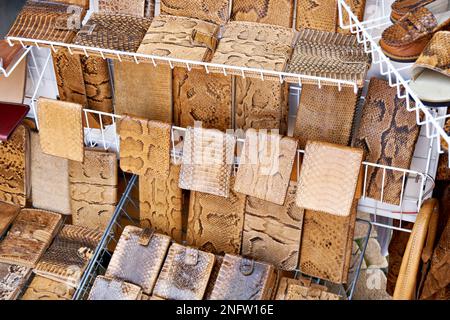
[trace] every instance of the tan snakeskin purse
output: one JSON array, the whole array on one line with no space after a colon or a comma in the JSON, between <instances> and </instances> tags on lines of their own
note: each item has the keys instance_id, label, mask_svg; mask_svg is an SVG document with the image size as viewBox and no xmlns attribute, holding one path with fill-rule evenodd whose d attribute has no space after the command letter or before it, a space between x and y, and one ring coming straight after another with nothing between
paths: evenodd
<instances>
[{"instance_id":1,"label":"tan snakeskin purse","mask_svg":"<svg viewBox=\"0 0 450 320\"><path fill-rule=\"evenodd\" d=\"M0 263L0 301L5 300L16 300L22 290L25 286L27 281L31 274L32 269L30 268L10 264Z\"/></svg>"},{"instance_id":2,"label":"tan snakeskin purse","mask_svg":"<svg viewBox=\"0 0 450 320\"><path fill-rule=\"evenodd\" d=\"M93 285L89 294L88 300L141 300L142 296L142 292L141 288L137 286L120 280L112 279L102 276L98 276L95 281Z\"/></svg>"}]
</instances>

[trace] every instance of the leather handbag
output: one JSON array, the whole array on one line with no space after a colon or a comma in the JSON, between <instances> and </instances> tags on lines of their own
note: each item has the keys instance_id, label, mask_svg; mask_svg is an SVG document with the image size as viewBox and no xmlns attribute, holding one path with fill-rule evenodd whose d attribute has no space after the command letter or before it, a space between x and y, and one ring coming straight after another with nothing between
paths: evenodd
<instances>
[{"instance_id":1,"label":"leather handbag","mask_svg":"<svg viewBox=\"0 0 450 320\"><path fill-rule=\"evenodd\" d=\"M208 74L203 70L199 70L193 69L189 72L186 68L176 67L173 73L174 125L185 127L194 126L196 121L201 123L203 128L217 129L223 131L232 128L232 80L231 76L225 76L217 74Z\"/></svg>"},{"instance_id":2,"label":"leather handbag","mask_svg":"<svg viewBox=\"0 0 450 320\"><path fill-rule=\"evenodd\" d=\"M173 114L172 91L172 72L169 66L159 64L156 68L151 64L142 63L138 64L134 62L114 61L114 89L115 113L119 115L128 115L146 119L161 121L168 123L172 123Z\"/></svg>"},{"instance_id":3,"label":"leather handbag","mask_svg":"<svg viewBox=\"0 0 450 320\"><path fill-rule=\"evenodd\" d=\"M106 277L117 279L139 286L145 294L152 294L157 278L162 266L171 241L170 237L159 234L155 234L153 230L149 229L143 229L132 226L127 226L124 230L109 264L108 268L106 272Z\"/></svg>"},{"instance_id":4,"label":"leather handbag","mask_svg":"<svg viewBox=\"0 0 450 320\"><path fill-rule=\"evenodd\" d=\"M179 184L180 188L188 190L196 191L225 197L229 197L230 184L236 141L235 137L230 134L226 134L218 130L188 127L186 131L185 136Z\"/></svg>"},{"instance_id":5,"label":"leather handbag","mask_svg":"<svg viewBox=\"0 0 450 320\"><path fill-rule=\"evenodd\" d=\"M231 19L235 21L248 21L281 26L287 28L291 28L293 24L294 12L294 1L290 0L271 0L257 1L257 2L249 0L233 0L232 7Z\"/></svg>"},{"instance_id":6,"label":"leather handbag","mask_svg":"<svg viewBox=\"0 0 450 320\"><path fill-rule=\"evenodd\" d=\"M20 104L6 103L0 103L0 113L2 120L0 124L0 142L6 142L17 127L27 115L31 107L24 105Z\"/></svg>"},{"instance_id":7,"label":"leather handbag","mask_svg":"<svg viewBox=\"0 0 450 320\"><path fill-rule=\"evenodd\" d=\"M277 276L275 269L272 265L227 254L224 258L221 268L210 298L212 300L270 300L274 294L274 288L276 288Z\"/></svg>"},{"instance_id":8,"label":"leather handbag","mask_svg":"<svg viewBox=\"0 0 450 320\"><path fill-rule=\"evenodd\" d=\"M274 133L251 129L247 130L244 145L240 159L240 163L236 178L234 189L236 191L253 197L280 205L284 204L295 158L297 154L297 140Z\"/></svg>"},{"instance_id":9,"label":"leather handbag","mask_svg":"<svg viewBox=\"0 0 450 320\"><path fill-rule=\"evenodd\" d=\"M32 270L30 268L14 265L0 263L0 301L5 300L16 300L22 290L27 282Z\"/></svg>"},{"instance_id":10,"label":"leather handbag","mask_svg":"<svg viewBox=\"0 0 450 320\"><path fill-rule=\"evenodd\" d=\"M121 118L118 124L118 133L120 136L120 166L123 171L139 175L155 176L162 178L167 178L169 174L170 164L171 130L171 125L163 122L134 117L126 116Z\"/></svg>"},{"instance_id":11,"label":"leather handbag","mask_svg":"<svg viewBox=\"0 0 450 320\"><path fill-rule=\"evenodd\" d=\"M297 186L295 182L291 182L288 189L285 202L282 206L252 197L247 197L245 212L245 220L243 232L242 251L243 256L270 263L279 269L284 270L296 270L299 262L299 254L302 230L304 210L295 205L295 197Z\"/></svg>"},{"instance_id":12,"label":"leather handbag","mask_svg":"<svg viewBox=\"0 0 450 320\"><path fill-rule=\"evenodd\" d=\"M120 14L125 14L135 16L143 17L145 12L145 6L146 0L99 0L98 3L99 12L103 13Z\"/></svg>"},{"instance_id":13,"label":"leather handbag","mask_svg":"<svg viewBox=\"0 0 450 320\"><path fill-rule=\"evenodd\" d=\"M154 18L139 48L137 53L198 61L208 61L215 49L217 44L216 34L219 27L215 24L200 20L185 17L164 15L161 15ZM185 64L181 64L174 63L173 65L185 66ZM164 64L164 61L159 62Z\"/></svg>"},{"instance_id":14,"label":"leather handbag","mask_svg":"<svg viewBox=\"0 0 450 320\"><path fill-rule=\"evenodd\" d=\"M75 288L67 286L66 284L62 283L39 276L35 275L24 293L20 299L23 300L50 300L54 301L59 300L72 300L72 298L75 293Z\"/></svg>"},{"instance_id":15,"label":"leather handbag","mask_svg":"<svg viewBox=\"0 0 450 320\"><path fill-rule=\"evenodd\" d=\"M2 237L14 220L18 214L20 210L20 207L16 205L11 204L4 202L0 202L0 238Z\"/></svg>"},{"instance_id":16,"label":"leather handbag","mask_svg":"<svg viewBox=\"0 0 450 320\"><path fill-rule=\"evenodd\" d=\"M114 213L118 198L118 170L117 157L115 153L100 150L90 149L85 149L84 163L73 161L69 161L69 175L71 202L72 216L73 224L102 231L106 229Z\"/></svg>"},{"instance_id":17,"label":"leather handbag","mask_svg":"<svg viewBox=\"0 0 450 320\"><path fill-rule=\"evenodd\" d=\"M355 148L346 147L323 142L309 141L306 146L305 153L298 182L297 195L296 202L297 206L310 210L323 212L334 215L341 216L347 216L351 215L352 206L355 197L363 159L363 150Z\"/></svg>"},{"instance_id":18,"label":"leather handbag","mask_svg":"<svg viewBox=\"0 0 450 320\"><path fill-rule=\"evenodd\" d=\"M277 294L276 300L341 300L341 297L339 295L328 292L328 287L311 282L311 279L298 279L282 278L278 289Z\"/></svg>"},{"instance_id":19,"label":"leather handbag","mask_svg":"<svg viewBox=\"0 0 450 320\"><path fill-rule=\"evenodd\" d=\"M14 131L8 141L0 143L0 201L25 207L31 191L30 184L30 136L28 127L24 125L19 125Z\"/></svg>"},{"instance_id":20,"label":"leather handbag","mask_svg":"<svg viewBox=\"0 0 450 320\"><path fill-rule=\"evenodd\" d=\"M242 232L244 221L245 199L245 195L230 190L229 198L198 192L191 192L189 207L189 215L188 219L186 240L187 244L215 254L222 254L227 253L236 254L240 253L242 238ZM234 178L231 179L231 190L234 182Z\"/></svg>"},{"instance_id":21,"label":"leather handbag","mask_svg":"<svg viewBox=\"0 0 450 320\"><path fill-rule=\"evenodd\" d=\"M45 154L40 145L40 138L38 133L32 131L31 136L31 181L32 199L33 207L39 209L47 210L67 215L72 214L70 198L69 179L69 161L66 159Z\"/></svg>"},{"instance_id":22,"label":"leather handbag","mask_svg":"<svg viewBox=\"0 0 450 320\"><path fill-rule=\"evenodd\" d=\"M416 122L416 114L406 110L406 101L398 99L396 88L391 88L387 81L375 78L371 78L359 129L356 135L354 145L364 149L367 155L366 160L373 163L409 169L420 130ZM384 174L383 169L377 168L368 168L367 177L366 197L397 205L399 204L403 181L403 173L389 170ZM385 186L381 185L385 174ZM383 199L381 199L381 192L383 188Z\"/></svg>"},{"instance_id":23,"label":"leather handbag","mask_svg":"<svg viewBox=\"0 0 450 320\"><path fill-rule=\"evenodd\" d=\"M79 226L69 225L65 225L55 238L52 244L42 257L34 270L35 274L60 282L73 287L77 287L82 276L88 264L102 237L103 233L98 231Z\"/></svg>"},{"instance_id":24,"label":"leather handbag","mask_svg":"<svg viewBox=\"0 0 450 320\"><path fill-rule=\"evenodd\" d=\"M88 300L141 300L142 296L142 292L141 288L135 285L119 280L115 279L111 279L103 276L97 276L89 294Z\"/></svg>"},{"instance_id":25,"label":"leather handbag","mask_svg":"<svg viewBox=\"0 0 450 320\"><path fill-rule=\"evenodd\" d=\"M206 21L217 24L223 25L228 21L229 17L230 0L192 0L188 1L178 0L162 0L160 2L161 14L188 17Z\"/></svg>"},{"instance_id":26,"label":"leather handbag","mask_svg":"<svg viewBox=\"0 0 450 320\"><path fill-rule=\"evenodd\" d=\"M336 86L326 86L319 88L315 85L304 84L302 88L294 132L294 136L299 139L299 148L304 149L308 140L320 141L343 145L349 145L355 120L359 95L354 93L354 89L345 87L340 89Z\"/></svg>"},{"instance_id":27,"label":"leather handbag","mask_svg":"<svg viewBox=\"0 0 450 320\"><path fill-rule=\"evenodd\" d=\"M78 104L48 99L46 98L40 98L38 102L38 118L40 126L40 142L43 152L47 154L64 158L75 161L82 162L84 158L84 136L82 120L82 106Z\"/></svg>"},{"instance_id":28,"label":"leather handbag","mask_svg":"<svg viewBox=\"0 0 450 320\"><path fill-rule=\"evenodd\" d=\"M180 171L180 165L171 164L168 178L159 178L151 176L139 176L139 218L141 227L149 228L153 228L156 232L168 235L178 243L182 243L183 196L182 191L178 186Z\"/></svg>"},{"instance_id":29,"label":"leather handbag","mask_svg":"<svg viewBox=\"0 0 450 320\"><path fill-rule=\"evenodd\" d=\"M173 242L170 248L162 269L155 286L153 294L155 296L171 300L202 300L204 296L214 264L215 258L213 254L200 251L196 249L182 246Z\"/></svg>"},{"instance_id":30,"label":"leather handbag","mask_svg":"<svg viewBox=\"0 0 450 320\"><path fill-rule=\"evenodd\" d=\"M42 210L32 209L22 209L16 218L5 238L0 244L0 262L20 265L27 267L34 267L50 244L53 238L60 226L62 218L59 214Z\"/></svg>"}]
</instances>

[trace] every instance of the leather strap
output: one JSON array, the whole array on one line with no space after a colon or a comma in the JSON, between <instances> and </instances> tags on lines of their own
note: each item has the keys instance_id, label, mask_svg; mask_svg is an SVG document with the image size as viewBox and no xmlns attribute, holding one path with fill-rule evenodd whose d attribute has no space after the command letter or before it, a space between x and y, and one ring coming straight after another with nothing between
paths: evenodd
<instances>
[{"instance_id":1,"label":"leather strap","mask_svg":"<svg viewBox=\"0 0 450 320\"><path fill-rule=\"evenodd\" d=\"M193 248L187 247L185 253L185 264L188 265L192 266L197 265L198 262L199 252L198 250Z\"/></svg>"},{"instance_id":2,"label":"leather strap","mask_svg":"<svg viewBox=\"0 0 450 320\"><path fill-rule=\"evenodd\" d=\"M254 269L254 264L255 264L254 260L243 258L241 261L240 268L240 272L245 276L249 276L253 273Z\"/></svg>"},{"instance_id":3,"label":"leather strap","mask_svg":"<svg viewBox=\"0 0 450 320\"><path fill-rule=\"evenodd\" d=\"M218 44L218 40L217 38L210 35L202 32L197 29L193 29L192 31L191 38L191 43L194 45L198 45L207 47L209 49L214 52L216 49Z\"/></svg>"},{"instance_id":4,"label":"leather strap","mask_svg":"<svg viewBox=\"0 0 450 320\"><path fill-rule=\"evenodd\" d=\"M149 228L144 228L146 229L143 229L138 241L140 245L144 246L148 246L150 242L150 241L154 234L154 230Z\"/></svg>"}]
</instances>

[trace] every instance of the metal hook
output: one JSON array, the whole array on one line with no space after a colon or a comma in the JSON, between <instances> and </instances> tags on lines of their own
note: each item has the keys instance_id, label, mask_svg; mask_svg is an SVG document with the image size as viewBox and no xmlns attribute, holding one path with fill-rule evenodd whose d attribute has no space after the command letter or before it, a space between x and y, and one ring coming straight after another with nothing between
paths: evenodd
<instances>
[{"instance_id":1,"label":"metal hook","mask_svg":"<svg viewBox=\"0 0 450 320\"><path fill-rule=\"evenodd\" d=\"M119 61L122 62L122 59L119 53L115 54L117 55Z\"/></svg>"},{"instance_id":2,"label":"metal hook","mask_svg":"<svg viewBox=\"0 0 450 320\"><path fill-rule=\"evenodd\" d=\"M134 55L133 57L136 64L140 64L140 63L136 56Z\"/></svg>"},{"instance_id":3,"label":"metal hook","mask_svg":"<svg viewBox=\"0 0 450 320\"><path fill-rule=\"evenodd\" d=\"M227 76L227 73L225 67L221 68L223 69L223 72L224 76Z\"/></svg>"},{"instance_id":4,"label":"metal hook","mask_svg":"<svg viewBox=\"0 0 450 320\"><path fill-rule=\"evenodd\" d=\"M169 65L172 70L174 69L174 68L173 64L171 60L169 60Z\"/></svg>"}]
</instances>

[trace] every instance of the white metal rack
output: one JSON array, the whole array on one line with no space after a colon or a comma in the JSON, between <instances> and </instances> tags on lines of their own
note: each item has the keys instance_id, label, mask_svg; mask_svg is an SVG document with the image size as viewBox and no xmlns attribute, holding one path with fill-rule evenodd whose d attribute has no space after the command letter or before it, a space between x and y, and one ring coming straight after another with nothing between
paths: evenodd
<instances>
[{"instance_id":1,"label":"white metal rack","mask_svg":"<svg viewBox=\"0 0 450 320\"><path fill-rule=\"evenodd\" d=\"M25 60L25 58L31 50L31 47L26 47L20 54L20 56L18 53L18 57L15 58L13 63L5 69L2 64L0 58L0 76L7 77L9 77L15 70L19 65L24 58Z\"/></svg>"}]
</instances>

